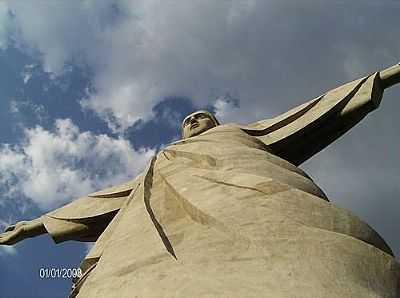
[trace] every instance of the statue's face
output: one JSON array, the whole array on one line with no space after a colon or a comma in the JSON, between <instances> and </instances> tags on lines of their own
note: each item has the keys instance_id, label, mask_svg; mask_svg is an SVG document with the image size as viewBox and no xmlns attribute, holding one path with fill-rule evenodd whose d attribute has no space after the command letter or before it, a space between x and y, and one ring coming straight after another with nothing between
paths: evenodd
<instances>
[{"instance_id":1,"label":"statue's face","mask_svg":"<svg viewBox=\"0 0 400 298\"><path fill-rule=\"evenodd\" d=\"M216 126L217 125L209 115L203 112L195 112L185 118L182 124L183 134L183 138L188 138L194 136L195 136L212 128Z\"/></svg>"}]
</instances>

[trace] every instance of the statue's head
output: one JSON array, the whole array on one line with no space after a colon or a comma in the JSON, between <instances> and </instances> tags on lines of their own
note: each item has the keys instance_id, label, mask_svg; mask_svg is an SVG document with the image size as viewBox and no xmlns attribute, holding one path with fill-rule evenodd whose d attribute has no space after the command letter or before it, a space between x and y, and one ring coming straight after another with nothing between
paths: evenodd
<instances>
[{"instance_id":1,"label":"statue's head","mask_svg":"<svg viewBox=\"0 0 400 298\"><path fill-rule=\"evenodd\" d=\"M218 121L213 114L207 111L201 110L202 111L197 111L189 115L183 120L181 128L182 130L182 137L183 139L198 135L199 134L219 125Z\"/></svg>"}]
</instances>

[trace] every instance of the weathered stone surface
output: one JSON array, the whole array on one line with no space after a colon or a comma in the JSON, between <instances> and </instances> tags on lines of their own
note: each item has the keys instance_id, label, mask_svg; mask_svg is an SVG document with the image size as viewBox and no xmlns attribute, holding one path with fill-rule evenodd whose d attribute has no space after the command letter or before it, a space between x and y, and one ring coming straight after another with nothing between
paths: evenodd
<instances>
[{"instance_id":1,"label":"weathered stone surface","mask_svg":"<svg viewBox=\"0 0 400 298\"><path fill-rule=\"evenodd\" d=\"M387 244L373 229L350 212L332 204L320 188L297 166L334 141L379 105L384 89L400 81L400 66L348 83L275 118L255 122L246 126L234 124L220 125L215 118L206 113L194 113L186 118L182 128L184 139L167 146L153 158L144 172L133 181L95 193L42 216L40 221L56 242L73 239L83 241L97 239L96 243L81 265L85 275L76 282L71 297L272 297L276 298L311 297L400 297L400 266ZM0 236L0 243L9 244L21 239L4 240L6 236ZM39 235L37 220L34 231Z\"/></svg>"},{"instance_id":2,"label":"weathered stone surface","mask_svg":"<svg viewBox=\"0 0 400 298\"><path fill-rule=\"evenodd\" d=\"M140 297L365 297L396 297L400 278L400 268L384 241L366 224L349 212L330 203L316 185L299 170L295 170L283 160L263 150L257 139L250 137L237 126L227 125L214 128L186 142L177 143L160 152L132 197L132 201L121 212L117 225L103 250L99 262L81 288L79 297L109 297L118 291L123 298L134 294Z\"/></svg>"}]
</instances>

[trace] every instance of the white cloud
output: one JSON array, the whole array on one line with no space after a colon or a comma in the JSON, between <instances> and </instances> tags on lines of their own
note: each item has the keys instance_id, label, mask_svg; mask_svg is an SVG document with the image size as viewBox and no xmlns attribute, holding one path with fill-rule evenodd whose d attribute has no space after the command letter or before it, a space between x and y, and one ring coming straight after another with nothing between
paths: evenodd
<instances>
[{"instance_id":1,"label":"white cloud","mask_svg":"<svg viewBox=\"0 0 400 298\"><path fill-rule=\"evenodd\" d=\"M216 118L222 123L230 123L232 122L237 123L245 123L246 117L242 112L239 105L239 101L233 98L229 95L225 95L227 96L222 96L217 98L214 104Z\"/></svg>"},{"instance_id":2,"label":"white cloud","mask_svg":"<svg viewBox=\"0 0 400 298\"><path fill-rule=\"evenodd\" d=\"M72 60L87 64L93 69L95 93L90 94L82 103L83 107L94 110L115 131L123 130L139 119L152 119L152 108L166 96L177 95L190 97L197 106L216 105L220 113L228 113L217 99L227 93L236 94L241 101L240 108L242 120L249 121L270 116L304 100L318 95L337 82L342 82L397 61L400 54L400 42L392 37L398 35L396 5L388 2L386 6L376 6L347 3L345 10L341 1L327 4L323 2L304 1L300 4L290 1L265 1L261 0L245 1L166 1L148 0L92 1L21 1L7 2L14 13L18 39L41 53L45 69L57 73L62 72L64 62ZM377 20L379 27L375 24L369 24L370 20Z\"/></svg>"},{"instance_id":3,"label":"white cloud","mask_svg":"<svg viewBox=\"0 0 400 298\"><path fill-rule=\"evenodd\" d=\"M82 132L68 119L56 121L54 131L48 131L39 126L25 130L25 140L23 144L15 146L2 145L0 149L0 182L9 197L19 195L29 198L43 209L48 209L84 194L89 193L104 186L116 184L134 177L144 166L149 157L154 153L148 149L134 150L128 140L120 138L114 138L104 135L96 135L90 132Z\"/></svg>"},{"instance_id":4,"label":"white cloud","mask_svg":"<svg viewBox=\"0 0 400 298\"><path fill-rule=\"evenodd\" d=\"M11 99L9 105L9 111L14 114L26 114L28 113L33 115L39 122L43 122L48 116L47 112L44 106L40 104L35 104L34 102L27 100L21 100Z\"/></svg>"},{"instance_id":5,"label":"white cloud","mask_svg":"<svg viewBox=\"0 0 400 298\"><path fill-rule=\"evenodd\" d=\"M32 70L34 69L35 65L36 64L28 64L27 66L26 64L21 74L21 76L23 80L24 84L27 84L30 79L32 76Z\"/></svg>"},{"instance_id":6,"label":"white cloud","mask_svg":"<svg viewBox=\"0 0 400 298\"><path fill-rule=\"evenodd\" d=\"M0 256L4 256L15 255L17 254L17 249L13 246L6 246L2 245L1 247L0 245Z\"/></svg>"}]
</instances>

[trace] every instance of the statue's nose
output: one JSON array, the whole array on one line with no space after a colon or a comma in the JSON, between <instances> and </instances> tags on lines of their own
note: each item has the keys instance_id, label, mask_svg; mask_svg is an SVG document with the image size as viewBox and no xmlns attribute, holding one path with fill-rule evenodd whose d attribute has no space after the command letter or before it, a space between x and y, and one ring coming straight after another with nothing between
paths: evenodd
<instances>
[{"instance_id":1,"label":"statue's nose","mask_svg":"<svg viewBox=\"0 0 400 298\"><path fill-rule=\"evenodd\" d=\"M190 121L188 122L192 123L197 122L196 118L193 116L191 118L190 116Z\"/></svg>"}]
</instances>

